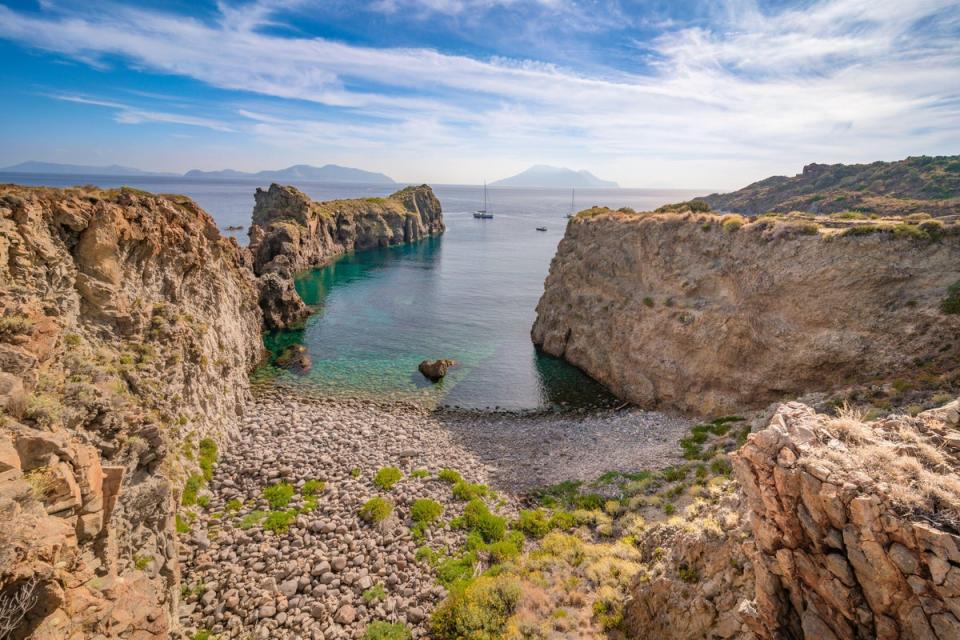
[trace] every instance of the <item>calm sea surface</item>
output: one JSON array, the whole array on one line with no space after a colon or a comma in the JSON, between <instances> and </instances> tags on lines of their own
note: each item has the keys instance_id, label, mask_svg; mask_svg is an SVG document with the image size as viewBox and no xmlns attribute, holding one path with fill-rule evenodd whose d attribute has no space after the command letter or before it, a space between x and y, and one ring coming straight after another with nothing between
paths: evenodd
<instances>
[{"instance_id":1,"label":"calm sea surface","mask_svg":"<svg viewBox=\"0 0 960 640\"><path fill-rule=\"evenodd\" d=\"M427 404L478 408L535 409L559 406L586 407L608 405L616 401L599 385L563 361L536 352L528 336L548 268L572 208L570 190L495 188L487 190L493 220L475 220L471 213L482 205L482 187L442 185L433 187L442 204L447 233L411 246L361 252L343 257L331 265L302 275L296 284L304 299L318 309L303 329L265 336L266 345L275 353L289 344L304 343L314 363L311 372L301 376L266 365L256 376L281 378L330 395L402 399ZM247 180L188 180L159 177L56 176L27 174L0 174L0 182L55 186L94 184L104 187L128 186L160 193L180 193L190 196L212 215L220 226L249 225L255 187L269 185ZM575 209L598 205L646 210L703 194L709 190L577 189ZM301 183L295 185L317 200L388 195L396 186ZM453 358L460 362L440 384L430 384L417 371L417 363L426 358ZM246 229L230 233L245 245Z\"/></svg>"}]
</instances>

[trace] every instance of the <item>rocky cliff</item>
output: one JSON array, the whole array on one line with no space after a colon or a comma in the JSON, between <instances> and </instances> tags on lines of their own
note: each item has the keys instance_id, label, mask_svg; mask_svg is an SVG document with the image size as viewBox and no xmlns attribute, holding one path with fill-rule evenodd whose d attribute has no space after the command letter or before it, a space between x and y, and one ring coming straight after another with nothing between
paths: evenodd
<instances>
[{"instance_id":1,"label":"rocky cliff","mask_svg":"<svg viewBox=\"0 0 960 640\"><path fill-rule=\"evenodd\" d=\"M895 415L868 423L856 415L824 416L799 403L782 404L767 429L752 435L744 447L732 458L748 506L753 536L756 584L754 598L740 606L741 618L759 637L837 639L960 639L960 400L911 418Z\"/></svg>"},{"instance_id":2,"label":"rocky cliff","mask_svg":"<svg viewBox=\"0 0 960 640\"><path fill-rule=\"evenodd\" d=\"M445 231L440 204L429 186L407 187L385 198L374 198L315 202L294 187L274 184L267 190L257 189L250 233L250 248L253 268L262 283L260 300L266 326L270 328L283 328L306 316L306 307L293 288L292 279L298 272L327 263L333 258L346 252L414 242Z\"/></svg>"},{"instance_id":3,"label":"rocky cliff","mask_svg":"<svg viewBox=\"0 0 960 640\"><path fill-rule=\"evenodd\" d=\"M933 378L956 369L960 347L960 228L924 218L868 220L814 220L806 215L768 216L749 221L741 217L691 213L635 214L600 209L587 211L572 219L551 266L532 331L533 340L548 353L563 357L626 399L647 406L671 407L699 413L720 413L856 383L893 381L907 387L920 377Z\"/></svg>"},{"instance_id":4,"label":"rocky cliff","mask_svg":"<svg viewBox=\"0 0 960 640\"><path fill-rule=\"evenodd\" d=\"M212 219L189 199L128 190L22 188L9 185L0 187L0 514L0 637L13 629L12 638L164 637L171 626L179 594L178 545L174 519L178 504L196 501L222 442L247 398L247 372L261 357L260 320L255 283L235 243L221 238Z\"/></svg>"},{"instance_id":5,"label":"rocky cliff","mask_svg":"<svg viewBox=\"0 0 960 640\"><path fill-rule=\"evenodd\" d=\"M791 212L832 213L852 210L882 215L900 215L923 212L939 216L960 214L960 156L919 156L893 162L878 162L858 165L828 164L811 164L804 167L802 173L792 177L774 176L727 194L714 194L701 198L717 210L753 215L769 212Z\"/></svg>"}]
</instances>

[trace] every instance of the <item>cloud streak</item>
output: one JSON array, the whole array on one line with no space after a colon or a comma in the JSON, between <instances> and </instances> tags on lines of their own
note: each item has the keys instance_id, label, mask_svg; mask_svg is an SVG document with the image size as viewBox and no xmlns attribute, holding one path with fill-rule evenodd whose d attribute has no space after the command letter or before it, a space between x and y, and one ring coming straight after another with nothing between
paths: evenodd
<instances>
[{"instance_id":1,"label":"cloud streak","mask_svg":"<svg viewBox=\"0 0 960 640\"><path fill-rule=\"evenodd\" d=\"M238 130L275 144L320 144L335 148L470 149L531 162L539 151L564 159L587 157L622 182L631 183L625 161L647 173L657 161L708 160L718 172L735 165L715 185L765 164L903 156L926 149L945 149L960 142L960 10L955 0L919 0L899 3L858 0L822 0L802 9L767 13L751 2L729 2L708 26L677 24L643 45L649 58L642 72L620 66L586 74L544 61L456 56L433 49L361 46L323 38L280 35L274 29L283 10L306 10L305 3L277 0L239 6L222 4L217 22L119 6L95 13L54 9L40 14L26 14L0 6L0 37L74 59L99 63L117 57L142 70L191 78L217 88L318 106L294 117L251 108L233 115L244 121ZM121 103L97 103L115 110L118 122L167 122L230 131L238 126L216 120L136 108ZM495 4L507 8L519 0L396 0L384 9L410 1L430 11L452 13Z\"/></svg>"}]
</instances>

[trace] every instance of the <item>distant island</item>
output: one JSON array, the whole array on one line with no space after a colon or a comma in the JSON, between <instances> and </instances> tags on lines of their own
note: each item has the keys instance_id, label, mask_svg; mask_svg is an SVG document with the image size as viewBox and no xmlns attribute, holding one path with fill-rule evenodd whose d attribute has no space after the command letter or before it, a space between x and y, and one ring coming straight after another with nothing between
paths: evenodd
<instances>
[{"instance_id":1,"label":"distant island","mask_svg":"<svg viewBox=\"0 0 960 640\"><path fill-rule=\"evenodd\" d=\"M960 214L960 156L920 156L892 162L875 162L867 164L807 164L801 173L792 177L773 176L726 194L713 194L697 199L705 201L715 210L754 215L771 212L833 213L847 211L883 215L899 215L913 213L928 213L935 216Z\"/></svg>"},{"instance_id":2,"label":"distant island","mask_svg":"<svg viewBox=\"0 0 960 640\"><path fill-rule=\"evenodd\" d=\"M267 170L250 173L228 169L217 171L211 171L191 170L185 173L184 177L189 179L202 178L250 178L266 180L332 182L345 183L386 184L396 184L394 180L385 174L331 164L318 167L301 164L277 170Z\"/></svg>"},{"instance_id":3,"label":"distant island","mask_svg":"<svg viewBox=\"0 0 960 640\"><path fill-rule=\"evenodd\" d=\"M267 170L256 172L245 172L229 169L214 171L191 170L181 175L186 179L258 179L266 181L302 181L377 184L396 184L394 180L384 174L331 164L318 167L304 164L300 164L277 170ZM0 168L0 173L25 173L67 175L110 176L149 176L182 177L179 173L165 172L153 172L119 165L95 166L31 161L27 161L16 165Z\"/></svg>"},{"instance_id":4,"label":"distant island","mask_svg":"<svg viewBox=\"0 0 960 640\"><path fill-rule=\"evenodd\" d=\"M152 172L119 165L95 166L44 162L38 161L27 161L12 166L0 168L1 173L28 173L66 175L124 176L175 176L175 173Z\"/></svg>"},{"instance_id":5,"label":"distant island","mask_svg":"<svg viewBox=\"0 0 960 640\"><path fill-rule=\"evenodd\" d=\"M524 171L510 177L493 182L490 186L517 187L566 188L619 188L618 183L600 179L588 171L584 170L575 171L564 167L556 167L545 165L535 165Z\"/></svg>"}]
</instances>

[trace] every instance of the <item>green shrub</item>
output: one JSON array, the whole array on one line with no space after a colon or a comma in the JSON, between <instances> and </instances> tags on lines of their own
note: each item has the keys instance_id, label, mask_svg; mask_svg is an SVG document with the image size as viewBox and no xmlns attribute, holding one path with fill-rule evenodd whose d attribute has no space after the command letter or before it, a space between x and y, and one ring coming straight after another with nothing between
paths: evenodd
<instances>
[{"instance_id":1,"label":"green shrub","mask_svg":"<svg viewBox=\"0 0 960 640\"><path fill-rule=\"evenodd\" d=\"M272 509L279 510L287 506L292 499L294 494L294 487L289 483L285 482L281 482L265 488L263 491L263 496L267 501Z\"/></svg>"},{"instance_id":2,"label":"green shrub","mask_svg":"<svg viewBox=\"0 0 960 640\"><path fill-rule=\"evenodd\" d=\"M243 504L241 500L234 498L226 503L226 510L229 512L234 512L238 511L242 508Z\"/></svg>"},{"instance_id":3,"label":"green shrub","mask_svg":"<svg viewBox=\"0 0 960 640\"><path fill-rule=\"evenodd\" d=\"M359 514L362 519L369 523L379 523L389 518L393 511L393 506L391 502L381 497L377 496L367 501L360 509Z\"/></svg>"},{"instance_id":4,"label":"green shrub","mask_svg":"<svg viewBox=\"0 0 960 640\"><path fill-rule=\"evenodd\" d=\"M416 479L427 478L431 476L430 472L426 469L417 469L410 473L410 477Z\"/></svg>"},{"instance_id":5,"label":"green shrub","mask_svg":"<svg viewBox=\"0 0 960 640\"><path fill-rule=\"evenodd\" d=\"M5 315L0 317L0 339L8 339L16 336L30 333L32 329L32 325L30 321L26 316L20 315Z\"/></svg>"},{"instance_id":6,"label":"green shrub","mask_svg":"<svg viewBox=\"0 0 960 640\"><path fill-rule=\"evenodd\" d=\"M542 509L535 510L525 510L520 512L518 521L515 526L516 529L533 538L541 538L549 532L551 528L547 513Z\"/></svg>"},{"instance_id":7,"label":"green shrub","mask_svg":"<svg viewBox=\"0 0 960 640\"><path fill-rule=\"evenodd\" d=\"M191 527L188 521L183 518L179 513L175 517L175 530L180 534L185 534L191 532Z\"/></svg>"},{"instance_id":8,"label":"green shrub","mask_svg":"<svg viewBox=\"0 0 960 640\"><path fill-rule=\"evenodd\" d=\"M301 494L304 496L314 496L322 492L325 488L325 482L316 479L312 479L305 482L301 490Z\"/></svg>"},{"instance_id":9,"label":"green shrub","mask_svg":"<svg viewBox=\"0 0 960 640\"><path fill-rule=\"evenodd\" d=\"M941 304L941 311L946 314L960 314L960 281L957 281L948 288L946 297Z\"/></svg>"},{"instance_id":10,"label":"green shrub","mask_svg":"<svg viewBox=\"0 0 960 640\"><path fill-rule=\"evenodd\" d=\"M430 524L442 515L443 511L443 507L439 502L426 498L415 500L411 507L411 518L415 523L424 527Z\"/></svg>"},{"instance_id":11,"label":"green shrub","mask_svg":"<svg viewBox=\"0 0 960 640\"><path fill-rule=\"evenodd\" d=\"M676 467L669 467L661 471L659 475L669 482L676 482L685 479L690 469L685 466L678 466Z\"/></svg>"},{"instance_id":12,"label":"green shrub","mask_svg":"<svg viewBox=\"0 0 960 640\"><path fill-rule=\"evenodd\" d=\"M439 583L448 588L468 582L473 578L477 559L475 551L469 551L459 557L437 559L436 565L437 579Z\"/></svg>"},{"instance_id":13,"label":"green shrub","mask_svg":"<svg viewBox=\"0 0 960 640\"><path fill-rule=\"evenodd\" d=\"M900 238L907 238L917 240L930 240L931 236L917 225L905 223L899 223L893 227L894 236Z\"/></svg>"},{"instance_id":14,"label":"green shrub","mask_svg":"<svg viewBox=\"0 0 960 640\"><path fill-rule=\"evenodd\" d=\"M644 297L642 301L645 306L649 308L651 308L655 306L655 304L654 300L650 297Z\"/></svg>"},{"instance_id":15,"label":"green shrub","mask_svg":"<svg viewBox=\"0 0 960 640\"><path fill-rule=\"evenodd\" d=\"M267 516L267 512L258 510L250 513L243 517L239 525L239 529L245 530L249 529L258 524Z\"/></svg>"},{"instance_id":16,"label":"green shrub","mask_svg":"<svg viewBox=\"0 0 960 640\"><path fill-rule=\"evenodd\" d=\"M571 529L576 526L576 519L572 513L562 510L560 510L553 513L550 519L550 528L553 529L564 531Z\"/></svg>"},{"instance_id":17,"label":"green shrub","mask_svg":"<svg viewBox=\"0 0 960 640\"><path fill-rule=\"evenodd\" d=\"M707 202L700 200L692 200L689 201L664 205L656 209L654 213L663 213L689 211L701 213L711 212L710 206Z\"/></svg>"},{"instance_id":18,"label":"green shrub","mask_svg":"<svg viewBox=\"0 0 960 640\"><path fill-rule=\"evenodd\" d=\"M192 506L197 504L198 492L203 487L203 477L197 474L189 476L184 486L181 501L182 506Z\"/></svg>"},{"instance_id":19,"label":"green shrub","mask_svg":"<svg viewBox=\"0 0 960 640\"><path fill-rule=\"evenodd\" d=\"M391 623L383 621L376 621L367 626L362 640L410 640L412 636L410 630L404 625L400 623Z\"/></svg>"},{"instance_id":20,"label":"green shrub","mask_svg":"<svg viewBox=\"0 0 960 640\"><path fill-rule=\"evenodd\" d=\"M272 532L280 534L285 533L296 519L297 512L293 509L288 511L271 511L266 517L263 523L263 528Z\"/></svg>"},{"instance_id":21,"label":"green shrub","mask_svg":"<svg viewBox=\"0 0 960 640\"><path fill-rule=\"evenodd\" d=\"M695 583L699 581L699 574L697 570L689 567L685 564L683 564L678 567L678 575L682 581L689 583Z\"/></svg>"},{"instance_id":22,"label":"green shrub","mask_svg":"<svg viewBox=\"0 0 960 640\"><path fill-rule=\"evenodd\" d=\"M497 542L492 543L486 547L486 551L490 553L495 562L500 563L517 558L520 555L521 549L514 540L502 540Z\"/></svg>"},{"instance_id":23,"label":"green shrub","mask_svg":"<svg viewBox=\"0 0 960 640\"><path fill-rule=\"evenodd\" d=\"M386 592L384 588L381 584L377 584L362 592L362 598L366 604L370 604L376 601L386 599Z\"/></svg>"},{"instance_id":24,"label":"green shrub","mask_svg":"<svg viewBox=\"0 0 960 640\"><path fill-rule=\"evenodd\" d=\"M213 476L214 466L217 460L218 454L217 446L215 441L209 438L205 438L199 441L199 449L198 462L202 472L204 480L209 481Z\"/></svg>"},{"instance_id":25,"label":"green shrub","mask_svg":"<svg viewBox=\"0 0 960 640\"><path fill-rule=\"evenodd\" d=\"M200 629L193 634L191 640L215 640L215 637L211 635L210 631L204 629Z\"/></svg>"},{"instance_id":26,"label":"green shrub","mask_svg":"<svg viewBox=\"0 0 960 640\"><path fill-rule=\"evenodd\" d=\"M464 501L469 501L487 495L488 489L487 485L469 483L462 480L453 485L452 490L453 496L458 499Z\"/></svg>"},{"instance_id":27,"label":"green shrub","mask_svg":"<svg viewBox=\"0 0 960 640\"><path fill-rule=\"evenodd\" d=\"M34 393L29 396L25 409L25 417L44 427L50 427L59 422L61 417L63 408L59 400L55 397L49 394L43 393Z\"/></svg>"},{"instance_id":28,"label":"green shrub","mask_svg":"<svg viewBox=\"0 0 960 640\"><path fill-rule=\"evenodd\" d=\"M452 485L462 481L462 476L456 471L452 469L446 468L441 470L438 474L438 478L443 481L447 483Z\"/></svg>"},{"instance_id":29,"label":"green shrub","mask_svg":"<svg viewBox=\"0 0 960 640\"><path fill-rule=\"evenodd\" d=\"M738 214L731 214L724 216L721 220L721 225L724 231L731 232L738 230L745 224L746 220L744 217Z\"/></svg>"},{"instance_id":30,"label":"green shrub","mask_svg":"<svg viewBox=\"0 0 960 640\"><path fill-rule=\"evenodd\" d=\"M352 468L350 471L350 476L355 479L360 477L362 471L358 468Z\"/></svg>"},{"instance_id":31,"label":"green shrub","mask_svg":"<svg viewBox=\"0 0 960 640\"><path fill-rule=\"evenodd\" d=\"M389 490L401 479L403 474L399 468L395 467L385 467L378 470L373 479L373 483L380 488L384 490Z\"/></svg>"},{"instance_id":32,"label":"green shrub","mask_svg":"<svg viewBox=\"0 0 960 640\"><path fill-rule=\"evenodd\" d=\"M521 587L517 580L503 576L495 577L480 577L461 590L457 590L438 606L431 618L431 633L436 640L459 640L467 638L474 640L496 640L502 636L506 623L515 610L521 594Z\"/></svg>"},{"instance_id":33,"label":"green shrub","mask_svg":"<svg viewBox=\"0 0 960 640\"><path fill-rule=\"evenodd\" d=\"M490 543L503 539L506 528L506 520L491 513L485 503L479 499L473 499L465 506L463 518L463 522L468 530L478 532L485 543Z\"/></svg>"}]
</instances>

